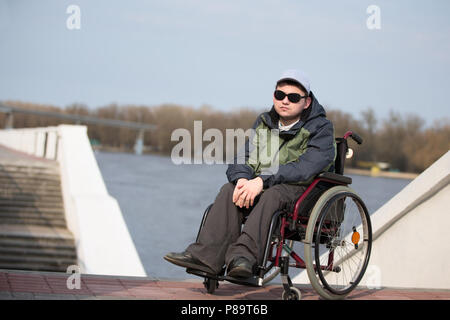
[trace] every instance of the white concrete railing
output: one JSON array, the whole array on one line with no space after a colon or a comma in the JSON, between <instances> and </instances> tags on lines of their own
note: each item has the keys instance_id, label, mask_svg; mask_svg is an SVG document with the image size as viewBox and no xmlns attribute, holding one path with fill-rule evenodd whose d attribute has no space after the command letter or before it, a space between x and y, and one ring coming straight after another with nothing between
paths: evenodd
<instances>
[{"instance_id":1,"label":"white concrete railing","mask_svg":"<svg viewBox=\"0 0 450 320\"><path fill-rule=\"evenodd\" d=\"M79 266L82 273L91 274L134 276L147 276L124 220L117 201L108 194L87 136L87 127L76 125L60 125L56 127L0 130L0 143L8 147L34 155L57 160L59 164L66 219L68 228L74 235L76 246Z\"/></svg>"},{"instance_id":2,"label":"white concrete railing","mask_svg":"<svg viewBox=\"0 0 450 320\"><path fill-rule=\"evenodd\" d=\"M46 127L44 128L35 128L13 129L0 130L0 144L11 148L17 150L39 157L56 160L58 151L58 142L59 136L57 127Z\"/></svg>"},{"instance_id":3,"label":"white concrete railing","mask_svg":"<svg viewBox=\"0 0 450 320\"><path fill-rule=\"evenodd\" d=\"M450 234L447 229L450 222L450 151L449 151L427 169L384 205L371 215L373 239L371 256L368 268L360 284L370 288L392 287L405 288L450 289L450 278L447 273L450 268ZM305 270L293 279L293 283L308 283L309 280Z\"/></svg>"}]
</instances>

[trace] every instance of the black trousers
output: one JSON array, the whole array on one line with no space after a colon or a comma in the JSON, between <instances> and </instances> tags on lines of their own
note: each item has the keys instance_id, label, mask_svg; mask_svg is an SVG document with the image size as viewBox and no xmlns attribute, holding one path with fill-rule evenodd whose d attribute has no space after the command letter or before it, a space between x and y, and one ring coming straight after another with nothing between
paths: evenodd
<instances>
[{"instance_id":1,"label":"black trousers","mask_svg":"<svg viewBox=\"0 0 450 320\"><path fill-rule=\"evenodd\" d=\"M198 241L188 246L186 250L202 262L218 273L222 270L224 264L228 264L236 257L242 256L246 258L252 263L262 263L266 240L272 216L277 210L293 210L297 200L306 189L305 186L282 184L276 185L266 190L256 198L253 206L248 209L236 206L232 200L235 185L227 182L221 189L209 211L206 221L199 234ZM242 229L243 217L248 217L245 223Z\"/></svg>"}]
</instances>

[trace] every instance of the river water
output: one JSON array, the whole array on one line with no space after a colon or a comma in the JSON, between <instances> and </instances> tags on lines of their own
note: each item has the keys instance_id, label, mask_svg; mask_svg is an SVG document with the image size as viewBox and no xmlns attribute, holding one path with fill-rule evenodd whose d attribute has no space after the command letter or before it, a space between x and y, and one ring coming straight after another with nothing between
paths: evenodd
<instances>
[{"instance_id":1,"label":"river water","mask_svg":"<svg viewBox=\"0 0 450 320\"><path fill-rule=\"evenodd\" d=\"M149 277L179 279L189 279L197 277L186 273L181 268L164 261L163 256L170 251L183 251L187 245L195 240L204 210L209 204L213 202L221 186L227 182L225 173L227 165L174 165L169 157L123 153L96 152L95 155L109 194L117 199L127 226L144 267ZM352 187L363 199L370 213L374 212L407 185L411 180L349 175L353 180Z\"/></svg>"}]
</instances>

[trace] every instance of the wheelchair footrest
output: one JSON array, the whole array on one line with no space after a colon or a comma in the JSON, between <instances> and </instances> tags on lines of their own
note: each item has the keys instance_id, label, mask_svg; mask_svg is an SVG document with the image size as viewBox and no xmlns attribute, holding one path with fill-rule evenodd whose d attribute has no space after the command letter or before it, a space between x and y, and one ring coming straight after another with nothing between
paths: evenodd
<instances>
[{"instance_id":1,"label":"wheelchair footrest","mask_svg":"<svg viewBox=\"0 0 450 320\"><path fill-rule=\"evenodd\" d=\"M221 275L215 274L211 274L200 270L188 268L186 270L187 273L196 275L202 277L211 278L209 279L219 280L220 276Z\"/></svg>"},{"instance_id":2,"label":"wheelchair footrest","mask_svg":"<svg viewBox=\"0 0 450 320\"><path fill-rule=\"evenodd\" d=\"M220 275L207 273L203 271L188 268L185 272L192 274L202 277L209 278L214 280L223 281L227 281L235 284L260 287L262 286L262 279L259 277L255 275L249 278L236 278L228 276L223 275L223 273Z\"/></svg>"}]
</instances>

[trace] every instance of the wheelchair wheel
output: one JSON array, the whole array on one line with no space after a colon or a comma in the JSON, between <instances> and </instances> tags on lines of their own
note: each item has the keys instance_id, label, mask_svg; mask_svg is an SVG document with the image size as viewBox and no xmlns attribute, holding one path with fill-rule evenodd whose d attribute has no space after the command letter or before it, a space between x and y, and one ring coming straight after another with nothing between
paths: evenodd
<instances>
[{"instance_id":1,"label":"wheelchair wheel","mask_svg":"<svg viewBox=\"0 0 450 320\"><path fill-rule=\"evenodd\" d=\"M215 291L219 286L218 280L217 279L205 278L203 284L209 294L213 294Z\"/></svg>"},{"instance_id":2,"label":"wheelchair wheel","mask_svg":"<svg viewBox=\"0 0 450 320\"><path fill-rule=\"evenodd\" d=\"M343 299L357 286L363 276L368 264L371 250L372 236L370 218L366 206L357 194L350 188L346 186L335 186L326 191L320 198L313 209L307 227L305 241L305 260L308 276L313 287L319 295L326 299Z\"/></svg>"},{"instance_id":3,"label":"wheelchair wheel","mask_svg":"<svg viewBox=\"0 0 450 320\"><path fill-rule=\"evenodd\" d=\"M282 300L300 300L301 298L301 292L298 288L294 287L291 287L289 292L287 291L283 291L282 296Z\"/></svg>"}]
</instances>

